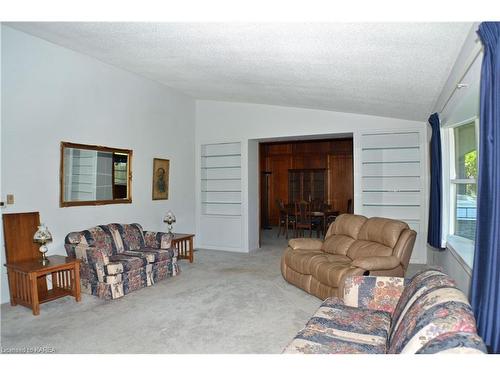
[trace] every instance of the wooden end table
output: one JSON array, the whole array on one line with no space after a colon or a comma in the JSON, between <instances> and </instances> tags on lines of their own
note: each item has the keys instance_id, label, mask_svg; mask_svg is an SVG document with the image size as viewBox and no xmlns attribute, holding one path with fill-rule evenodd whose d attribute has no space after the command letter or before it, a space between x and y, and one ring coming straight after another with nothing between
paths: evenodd
<instances>
[{"instance_id":1,"label":"wooden end table","mask_svg":"<svg viewBox=\"0 0 500 375\"><path fill-rule=\"evenodd\" d=\"M46 302L51 301L64 296L74 296L77 302L81 301L80 290L80 260L63 256L56 255L48 257L49 263L43 266L39 259L9 264L5 264L8 271L10 294L10 302L13 307L19 304L32 309L34 315L39 315L40 311L40 304ZM39 289L37 279L50 274L52 277L52 289L40 288Z\"/></svg>"},{"instance_id":2,"label":"wooden end table","mask_svg":"<svg viewBox=\"0 0 500 375\"><path fill-rule=\"evenodd\" d=\"M189 259L189 262L192 263L194 258L193 250L194 252L193 243L193 239L195 235L191 234L173 233L174 237L173 236L172 242L173 246L177 247L178 251L178 259Z\"/></svg>"}]
</instances>

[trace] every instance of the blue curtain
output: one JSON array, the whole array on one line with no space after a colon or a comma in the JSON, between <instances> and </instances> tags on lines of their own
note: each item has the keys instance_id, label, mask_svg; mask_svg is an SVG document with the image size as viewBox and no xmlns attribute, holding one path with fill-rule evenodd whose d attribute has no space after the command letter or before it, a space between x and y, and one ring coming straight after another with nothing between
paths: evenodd
<instances>
[{"instance_id":1,"label":"blue curtain","mask_svg":"<svg viewBox=\"0 0 500 375\"><path fill-rule=\"evenodd\" d=\"M430 116L428 121L432 128L431 147L431 159L430 168L431 176L430 183L431 187L430 192L430 197L428 229L428 237L427 241L429 245L435 248L441 249L441 229L442 217L441 213L442 207L442 156L440 130L440 123L438 114L435 113Z\"/></svg>"},{"instance_id":2,"label":"blue curtain","mask_svg":"<svg viewBox=\"0 0 500 375\"><path fill-rule=\"evenodd\" d=\"M500 353L500 137L500 22L484 22L479 25L478 33L484 46L484 53L481 73L480 106L479 155L477 194L478 197L474 263L473 267L471 301L476 318L479 332L492 353Z\"/></svg>"}]
</instances>

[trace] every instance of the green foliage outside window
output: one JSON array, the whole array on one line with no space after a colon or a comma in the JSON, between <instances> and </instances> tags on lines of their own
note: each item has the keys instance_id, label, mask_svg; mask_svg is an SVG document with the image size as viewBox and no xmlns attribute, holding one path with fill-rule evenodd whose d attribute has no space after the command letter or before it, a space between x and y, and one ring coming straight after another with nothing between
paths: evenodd
<instances>
[{"instance_id":1,"label":"green foliage outside window","mask_svg":"<svg viewBox=\"0 0 500 375\"><path fill-rule=\"evenodd\" d=\"M477 178L477 149L465 154L465 170L466 178ZM475 197L476 195L476 184L468 184L466 190L467 195L471 195Z\"/></svg>"}]
</instances>

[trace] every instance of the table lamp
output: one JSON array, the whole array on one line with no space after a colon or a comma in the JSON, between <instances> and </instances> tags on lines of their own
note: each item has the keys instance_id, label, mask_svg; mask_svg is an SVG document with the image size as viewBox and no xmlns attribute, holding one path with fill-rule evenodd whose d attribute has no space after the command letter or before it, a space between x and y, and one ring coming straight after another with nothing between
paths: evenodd
<instances>
[{"instance_id":1,"label":"table lamp","mask_svg":"<svg viewBox=\"0 0 500 375\"><path fill-rule=\"evenodd\" d=\"M168 226L168 233L172 234L172 228L173 228L172 224L176 222L176 218L174 214L171 210L169 210L163 220L165 224L166 222Z\"/></svg>"},{"instance_id":2,"label":"table lamp","mask_svg":"<svg viewBox=\"0 0 500 375\"><path fill-rule=\"evenodd\" d=\"M46 256L46 252L48 251L48 246L47 248L46 243L52 241L52 236L50 232L43 222L42 224L38 226L38 229L35 234L33 238L35 242L40 243L41 243L39 250L42 254L42 259L39 261L44 265L45 265L49 263L49 261Z\"/></svg>"}]
</instances>

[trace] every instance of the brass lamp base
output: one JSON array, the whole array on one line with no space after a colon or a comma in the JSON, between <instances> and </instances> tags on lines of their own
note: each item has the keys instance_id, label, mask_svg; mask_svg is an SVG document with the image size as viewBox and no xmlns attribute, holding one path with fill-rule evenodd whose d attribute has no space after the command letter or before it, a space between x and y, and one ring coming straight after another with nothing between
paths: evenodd
<instances>
[{"instance_id":1,"label":"brass lamp base","mask_svg":"<svg viewBox=\"0 0 500 375\"><path fill-rule=\"evenodd\" d=\"M42 265L46 265L50 263L49 259L46 256L46 251L48 250L46 246L44 245L43 244L40 248L41 250L45 250L43 251L41 251L42 256L42 260L41 258L40 262Z\"/></svg>"}]
</instances>

